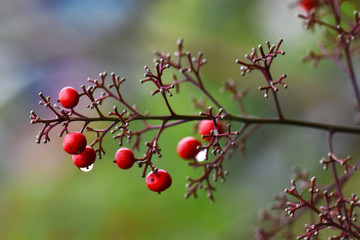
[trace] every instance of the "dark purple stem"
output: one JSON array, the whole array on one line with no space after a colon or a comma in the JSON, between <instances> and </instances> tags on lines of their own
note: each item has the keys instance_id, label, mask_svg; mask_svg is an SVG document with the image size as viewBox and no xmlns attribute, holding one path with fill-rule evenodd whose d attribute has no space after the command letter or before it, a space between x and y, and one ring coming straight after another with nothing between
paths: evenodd
<instances>
[{"instance_id":1,"label":"dark purple stem","mask_svg":"<svg viewBox=\"0 0 360 240\"><path fill-rule=\"evenodd\" d=\"M358 83L353 66L353 64L351 58L350 47L350 43L343 40L344 44L344 48L346 61L348 68L348 74L350 78L355 94L355 96L357 103L358 108L360 111L360 92Z\"/></svg>"},{"instance_id":2,"label":"dark purple stem","mask_svg":"<svg viewBox=\"0 0 360 240\"><path fill-rule=\"evenodd\" d=\"M340 183L336 167L336 163L335 161L331 161L332 174L333 174L334 181L336 188L339 202L344 215L345 216L347 216L347 209L345 205L344 200L345 200L342 191L342 187ZM328 140L329 150L330 154L333 154L333 146L332 141L333 133L330 129L328 136Z\"/></svg>"}]
</instances>

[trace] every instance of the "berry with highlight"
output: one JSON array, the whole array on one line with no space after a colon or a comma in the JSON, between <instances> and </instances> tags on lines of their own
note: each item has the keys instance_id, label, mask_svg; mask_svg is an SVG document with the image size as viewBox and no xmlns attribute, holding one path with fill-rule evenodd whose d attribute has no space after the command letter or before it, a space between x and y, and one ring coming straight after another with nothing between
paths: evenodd
<instances>
[{"instance_id":1,"label":"berry with highlight","mask_svg":"<svg viewBox=\"0 0 360 240\"><path fill-rule=\"evenodd\" d=\"M210 119L206 119L201 121L200 122L198 127L198 131L200 135L201 136L206 135L210 135L212 130L213 132L214 130L214 121ZM219 122L217 122L217 129L218 133L223 133L223 127L221 123ZM203 139L207 141L210 141L211 139L211 137L204 137Z\"/></svg>"},{"instance_id":2,"label":"berry with highlight","mask_svg":"<svg viewBox=\"0 0 360 240\"><path fill-rule=\"evenodd\" d=\"M304 10L308 12L311 10L316 8L318 4L318 1L316 0L301 0L298 2L298 6Z\"/></svg>"},{"instance_id":3,"label":"berry with highlight","mask_svg":"<svg viewBox=\"0 0 360 240\"><path fill-rule=\"evenodd\" d=\"M199 152L200 150L197 148L202 145L200 141L193 137L189 136L189 137L182 138L179 142L177 146L177 152L180 157L187 160L189 159L193 159Z\"/></svg>"},{"instance_id":4,"label":"berry with highlight","mask_svg":"<svg viewBox=\"0 0 360 240\"><path fill-rule=\"evenodd\" d=\"M70 132L64 137L63 142L63 148L67 153L72 154L79 154L85 150L87 143L86 137L82 133L78 132Z\"/></svg>"},{"instance_id":5,"label":"berry with highlight","mask_svg":"<svg viewBox=\"0 0 360 240\"><path fill-rule=\"evenodd\" d=\"M79 99L79 94L74 88L70 87L65 87L60 91L59 95L59 99L58 100L63 107L66 108L73 108L78 105Z\"/></svg>"},{"instance_id":6,"label":"berry with highlight","mask_svg":"<svg viewBox=\"0 0 360 240\"><path fill-rule=\"evenodd\" d=\"M172 181L171 177L167 171L160 169L158 169L156 173L152 172L149 173L146 178L146 183L148 188L152 191L160 193L170 187L172 183Z\"/></svg>"},{"instance_id":7,"label":"berry with highlight","mask_svg":"<svg viewBox=\"0 0 360 240\"><path fill-rule=\"evenodd\" d=\"M128 169L132 167L135 162L135 159L133 151L125 147L118 149L115 155L115 159L114 161L118 166L119 168L124 169Z\"/></svg>"},{"instance_id":8,"label":"berry with highlight","mask_svg":"<svg viewBox=\"0 0 360 240\"><path fill-rule=\"evenodd\" d=\"M85 150L82 153L78 154L72 156L73 162L78 168L83 168L88 167L94 163L96 158L96 151L90 146L86 146Z\"/></svg>"}]
</instances>

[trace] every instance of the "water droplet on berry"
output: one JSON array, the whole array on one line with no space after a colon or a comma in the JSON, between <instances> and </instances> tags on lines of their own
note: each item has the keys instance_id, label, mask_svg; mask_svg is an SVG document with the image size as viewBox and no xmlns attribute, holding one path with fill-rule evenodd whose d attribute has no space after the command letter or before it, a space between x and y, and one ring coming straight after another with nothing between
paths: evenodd
<instances>
[{"instance_id":1,"label":"water droplet on berry","mask_svg":"<svg viewBox=\"0 0 360 240\"><path fill-rule=\"evenodd\" d=\"M200 151L196 156L197 157L195 157L197 161L201 162L206 160L206 149L204 149Z\"/></svg>"},{"instance_id":2,"label":"water droplet on berry","mask_svg":"<svg viewBox=\"0 0 360 240\"><path fill-rule=\"evenodd\" d=\"M93 164L90 165L86 167L80 168L79 168L81 171L86 172L90 172L93 168Z\"/></svg>"}]
</instances>

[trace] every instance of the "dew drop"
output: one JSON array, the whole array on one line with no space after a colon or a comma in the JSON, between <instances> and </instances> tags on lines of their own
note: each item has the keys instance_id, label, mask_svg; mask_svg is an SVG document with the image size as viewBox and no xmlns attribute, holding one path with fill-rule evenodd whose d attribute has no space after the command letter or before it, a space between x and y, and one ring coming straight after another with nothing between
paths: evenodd
<instances>
[{"instance_id":1,"label":"dew drop","mask_svg":"<svg viewBox=\"0 0 360 240\"><path fill-rule=\"evenodd\" d=\"M80 168L79 168L81 171L86 172L90 172L93 168L93 164L90 165L86 167Z\"/></svg>"},{"instance_id":2,"label":"dew drop","mask_svg":"<svg viewBox=\"0 0 360 240\"><path fill-rule=\"evenodd\" d=\"M200 151L196 156L197 157L195 157L197 161L201 162L206 160L206 149L204 149Z\"/></svg>"}]
</instances>

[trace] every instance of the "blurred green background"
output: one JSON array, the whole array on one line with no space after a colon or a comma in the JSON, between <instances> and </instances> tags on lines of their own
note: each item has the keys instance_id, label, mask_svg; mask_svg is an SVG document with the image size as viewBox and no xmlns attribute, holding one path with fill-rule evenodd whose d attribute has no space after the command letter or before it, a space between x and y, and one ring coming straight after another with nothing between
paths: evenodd
<instances>
[{"instance_id":1,"label":"blurred green background","mask_svg":"<svg viewBox=\"0 0 360 240\"><path fill-rule=\"evenodd\" d=\"M125 85L126 98L142 110L157 111L156 98L149 95L152 90L149 84L140 85L144 64L153 67L152 49L173 53L176 49L176 40L183 37L185 49L196 53L201 50L209 62L203 69L203 78L210 91L228 109L236 113L240 111L229 96L219 91L223 81L231 78L239 82L240 87L247 87L251 90L245 101L249 114L260 116L274 116L275 112L271 97L265 100L256 88L263 83L260 75L256 73L241 78L235 59L242 58L251 48L268 40L275 44L280 37L286 39L282 47L287 55L277 58L273 66L274 77L287 72L288 90L280 89L279 95L285 115L294 118L348 124L353 124L354 104L351 87L332 64L325 62L315 71L306 64L300 63L300 57L305 55L307 49L316 48L318 34L304 31L301 21L295 17L294 1L276 0L211 0L185 0L173 1L119 0L89 1L2 0L0 11L0 142L0 239L207 239L252 239L252 228L259 223L257 210L266 208L271 204L273 195L289 186L292 166L296 165L310 170L311 175L322 176L326 184L327 174L317 162L327 153L326 134L308 129L273 126L265 126L248 140L246 155L237 154L223 165L231 172L226 183L216 183L215 204L210 204L205 191L200 191L198 199L184 199L186 176L197 177L200 172L189 167L175 153L177 141L186 135L193 135L190 124L166 130L160 140L163 158L156 161L157 166L168 170L173 178L173 186L161 195L148 191L137 167L123 172L111 163L118 146L110 137L106 140L107 155L96 163L93 171L85 174L74 167L69 156L62 149L56 130L51 133L52 141L45 145L35 143L35 136L42 126L29 124L29 112L32 108L43 117L49 113L37 105L39 91L55 100L60 89L68 84L78 88L90 77L95 78L100 71L115 72L128 80ZM199 96L198 92L188 88L170 100L178 113L197 113L191 106L191 97ZM359 137L339 135L336 139L338 156L355 155ZM104 105L105 112L113 106Z\"/></svg>"}]
</instances>

